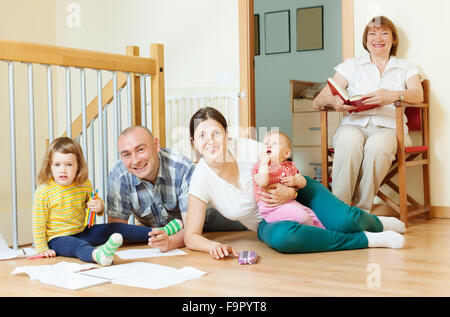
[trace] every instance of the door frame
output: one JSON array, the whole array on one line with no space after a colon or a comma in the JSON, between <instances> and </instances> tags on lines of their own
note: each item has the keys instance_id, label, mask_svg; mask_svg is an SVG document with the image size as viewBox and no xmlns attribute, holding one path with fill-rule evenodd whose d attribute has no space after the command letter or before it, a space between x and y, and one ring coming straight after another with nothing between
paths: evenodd
<instances>
[{"instance_id":1,"label":"door frame","mask_svg":"<svg viewBox=\"0 0 450 317\"><path fill-rule=\"evenodd\" d=\"M254 0L238 0L239 22L239 66L240 72L239 79L240 85L239 112L239 124L240 130L239 135L243 138L256 138L255 131L255 81L254 58Z\"/></svg>"},{"instance_id":2,"label":"door frame","mask_svg":"<svg viewBox=\"0 0 450 317\"><path fill-rule=\"evenodd\" d=\"M255 78L254 45L254 0L238 0L239 22L239 52L240 74L239 78L240 82L239 115L240 137L248 137L255 138ZM354 57L354 0L341 0L342 28L342 56L343 60Z\"/></svg>"}]
</instances>

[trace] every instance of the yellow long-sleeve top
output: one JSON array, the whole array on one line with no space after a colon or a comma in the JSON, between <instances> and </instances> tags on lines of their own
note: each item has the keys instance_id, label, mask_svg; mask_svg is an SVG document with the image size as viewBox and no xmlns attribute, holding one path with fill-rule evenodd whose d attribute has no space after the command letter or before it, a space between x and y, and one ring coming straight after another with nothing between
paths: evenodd
<instances>
[{"instance_id":1,"label":"yellow long-sleeve top","mask_svg":"<svg viewBox=\"0 0 450 317\"><path fill-rule=\"evenodd\" d=\"M85 227L86 205L91 196L92 188L91 182L88 180L81 185L76 185L62 186L55 183L52 179L49 183L38 187L35 192L34 196L32 214L33 212L33 235L35 247L37 252L42 252L48 250L48 241L56 237L72 235L83 231Z\"/></svg>"}]
</instances>

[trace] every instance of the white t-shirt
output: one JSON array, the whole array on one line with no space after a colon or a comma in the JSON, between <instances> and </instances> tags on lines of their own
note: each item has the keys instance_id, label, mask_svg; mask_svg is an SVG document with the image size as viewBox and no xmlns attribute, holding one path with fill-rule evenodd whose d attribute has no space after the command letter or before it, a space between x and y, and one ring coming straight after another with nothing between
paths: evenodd
<instances>
[{"instance_id":1,"label":"white t-shirt","mask_svg":"<svg viewBox=\"0 0 450 317\"><path fill-rule=\"evenodd\" d=\"M348 84L347 89L349 96L368 94L382 88L392 90L402 90L406 89L406 81L412 76L420 73L419 69L413 64L405 60L391 56L385 70L381 76L377 66L371 62L369 53L357 58L348 59L334 68L335 70L347 80ZM358 125L366 127L370 119L374 125L396 129L395 110L394 104L382 106L356 113L352 113L345 116L340 124L345 125ZM406 125L406 116L404 116L404 132L407 133L408 129Z\"/></svg>"},{"instance_id":2,"label":"white t-shirt","mask_svg":"<svg viewBox=\"0 0 450 317\"><path fill-rule=\"evenodd\" d=\"M228 148L237 162L239 170L239 188L227 182L216 174L207 164L205 160L201 158L196 167L191 178L189 193L206 203L211 205L225 217L231 220L238 220L250 230L256 230L262 219L257 207L253 191L251 170L257 161L260 152L262 148L262 144L256 141L249 139L228 140Z\"/></svg>"}]
</instances>

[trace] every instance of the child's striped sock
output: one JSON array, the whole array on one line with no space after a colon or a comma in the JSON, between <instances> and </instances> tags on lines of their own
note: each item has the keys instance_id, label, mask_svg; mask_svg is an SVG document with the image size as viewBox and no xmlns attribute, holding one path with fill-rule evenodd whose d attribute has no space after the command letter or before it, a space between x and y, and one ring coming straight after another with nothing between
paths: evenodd
<instances>
[{"instance_id":1,"label":"child's striped sock","mask_svg":"<svg viewBox=\"0 0 450 317\"><path fill-rule=\"evenodd\" d=\"M172 235L179 231L183 228L183 223L181 220L177 219L172 219L167 225L160 229L167 233L167 235Z\"/></svg>"},{"instance_id":2,"label":"child's striped sock","mask_svg":"<svg viewBox=\"0 0 450 317\"><path fill-rule=\"evenodd\" d=\"M123 236L119 233L113 233L110 237L106 243L100 246L93 251L93 257L94 261L103 266L107 266L111 265L113 261L114 255L118 248L122 245L123 241Z\"/></svg>"}]
</instances>

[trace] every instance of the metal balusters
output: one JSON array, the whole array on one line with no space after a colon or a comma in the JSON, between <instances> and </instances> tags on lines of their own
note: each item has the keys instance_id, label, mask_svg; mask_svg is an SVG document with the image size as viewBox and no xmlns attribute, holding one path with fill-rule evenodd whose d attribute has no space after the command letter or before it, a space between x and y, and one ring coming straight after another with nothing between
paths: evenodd
<instances>
[{"instance_id":1,"label":"metal balusters","mask_svg":"<svg viewBox=\"0 0 450 317\"><path fill-rule=\"evenodd\" d=\"M117 105L118 109L117 135L117 137L115 140L115 148L117 153L117 140L119 135L120 135L122 127L122 112L121 99L122 93L121 95L122 90L121 87L118 91ZM116 155L116 160L118 157L118 152Z\"/></svg>"},{"instance_id":2,"label":"metal balusters","mask_svg":"<svg viewBox=\"0 0 450 317\"><path fill-rule=\"evenodd\" d=\"M101 170L101 178L104 189L103 190L103 195L102 197L105 203L105 210L106 212L107 206L106 202L107 202L106 196L107 194L107 185L106 187L107 182L109 161L108 159L109 155L108 154L108 114L107 110L109 105L105 105L105 106L102 113L103 119L103 153L105 154L104 159L103 166L103 170ZM104 223L107 223L107 213L105 212L103 217Z\"/></svg>"},{"instance_id":3,"label":"metal balusters","mask_svg":"<svg viewBox=\"0 0 450 317\"><path fill-rule=\"evenodd\" d=\"M130 73L128 73L127 76L127 107L128 121L127 123L128 127L131 127L132 125L132 78ZM129 223L131 224L135 224L135 219L133 215L131 215L129 219Z\"/></svg>"},{"instance_id":4,"label":"metal balusters","mask_svg":"<svg viewBox=\"0 0 450 317\"><path fill-rule=\"evenodd\" d=\"M92 120L89 129L89 141L88 146L89 150L88 159L89 177L91 181L92 185L92 186L95 190L96 186L95 167L95 163L94 142L94 125L95 119L93 122Z\"/></svg>"},{"instance_id":5,"label":"metal balusters","mask_svg":"<svg viewBox=\"0 0 450 317\"><path fill-rule=\"evenodd\" d=\"M117 160L118 159L117 140L119 136L120 130L119 121L120 123L119 116L119 101L117 90L117 73L113 71L113 106L114 134L113 133L115 142L113 142L114 146L114 156Z\"/></svg>"},{"instance_id":6,"label":"metal balusters","mask_svg":"<svg viewBox=\"0 0 450 317\"><path fill-rule=\"evenodd\" d=\"M128 123L128 127L131 127L132 125L132 88L131 75L132 74L128 73L127 78L127 105Z\"/></svg>"},{"instance_id":7,"label":"metal balusters","mask_svg":"<svg viewBox=\"0 0 450 317\"><path fill-rule=\"evenodd\" d=\"M54 138L53 116L53 97L52 76L52 72L51 65L47 65L47 86L48 106L48 125L49 143L52 143Z\"/></svg>"},{"instance_id":8,"label":"metal balusters","mask_svg":"<svg viewBox=\"0 0 450 317\"><path fill-rule=\"evenodd\" d=\"M70 67L66 67L65 69L66 89L66 115L67 135L68 137L72 137L72 128L71 107L71 82Z\"/></svg>"},{"instance_id":9,"label":"metal balusters","mask_svg":"<svg viewBox=\"0 0 450 317\"><path fill-rule=\"evenodd\" d=\"M15 103L14 80L14 65L12 62L8 62L9 95L10 115L10 140L11 174L11 187L12 209L12 222L13 240L12 238L13 249L18 250L18 224L17 201L17 184L16 161L16 152L15 129Z\"/></svg>"},{"instance_id":10,"label":"metal balusters","mask_svg":"<svg viewBox=\"0 0 450 317\"><path fill-rule=\"evenodd\" d=\"M99 194L102 199L105 199L105 182L102 173L104 173L104 160L105 162L104 153L104 134L103 127L104 129L103 116L103 107L102 102L103 98L102 91L102 74L100 70L97 70L97 87L98 93L97 97L98 103L98 133L99 147L98 145L99 153L99 163L100 179ZM106 222L106 212L104 215L105 224Z\"/></svg>"},{"instance_id":11,"label":"metal balusters","mask_svg":"<svg viewBox=\"0 0 450 317\"><path fill-rule=\"evenodd\" d=\"M85 69L81 69L80 72L81 97L81 101L82 123L82 133L81 138L82 142L82 146L86 162L88 162L88 158L87 139L87 128L86 107L86 82Z\"/></svg>"},{"instance_id":12,"label":"metal balusters","mask_svg":"<svg viewBox=\"0 0 450 317\"><path fill-rule=\"evenodd\" d=\"M53 78L53 67L59 66L43 65L47 83L46 91L47 105L43 105L48 112L48 137L49 143L53 142L59 130L66 130L66 135L72 138L76 137L81 144L89 170L89 177L94 188L98 190L99 195L106 203L108 168L112 162L108 160L108 153L113 151L108 143L113 142L114 151L113 160L121 159L117 147L117 141L123 127L129 127L133 125L133 92L132 73L127 73L127 96L122 96L117 77L122 78L112 70L113 97L111 107L113 112L108 114L107 107L103 107L103 97L102 70L97 70L97 109L99 116L92 121L91 110L87 103L87 78L88 72L86 68L80 68L80 112L76 114L81 122L81 127L73 125L72 113L71 70L69 66L61 66L65 73L61 78L64 83L60 88L65 91L62 108L58 111L62 116L61 125L59 125L54 113ZM8 62L9 74L10 137L12 217L13 247L17 250L19 243L18 210L17 167L16 148L18 143L16 139L15 107L14 62ZM40 151L36 139L40 134L35 133L41 128L37 121L39 113L43 109L37 107L39 103L35 96L34 73L37 69L34 64L30 62L27 66L28 78L28 91L29 141L31 172L30 182L33 195L36 187L37 172L36 167L36 153ZM150 125L147 97L148 89L148 75L140 74L140 94L141 124L146 127ZM135 223L134 217L130 217L130 222ZM107 215L105 211L104 222L107 222ZM126 104L127 109L121 109Z\"/></svg>"},{"instance_id":13,"label":"metal balusters","mask_svg":"<svg viewBox=\"0 0 450 317\"><path fill-rule=\"evenodd\" d=\"M29 121L30 143L30 155L31 161L30 159L31 169L31 192L33 196L36 186L36 161L35 156L36 158L35 139L35 133L34 102L34 97L33 74L33 65L29 63L27 67L28 69L28 92L29 114Z\"/></svg>"}]
</instances>

